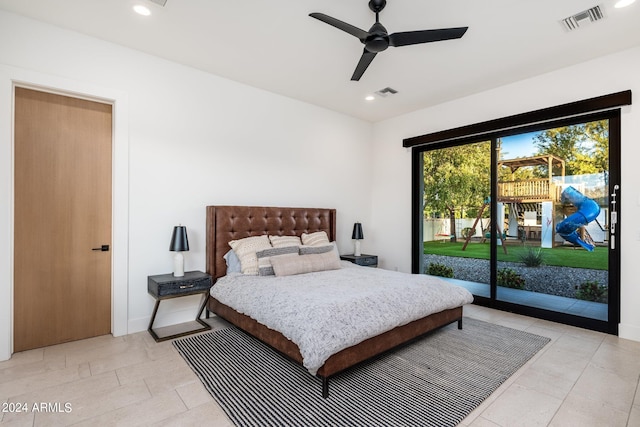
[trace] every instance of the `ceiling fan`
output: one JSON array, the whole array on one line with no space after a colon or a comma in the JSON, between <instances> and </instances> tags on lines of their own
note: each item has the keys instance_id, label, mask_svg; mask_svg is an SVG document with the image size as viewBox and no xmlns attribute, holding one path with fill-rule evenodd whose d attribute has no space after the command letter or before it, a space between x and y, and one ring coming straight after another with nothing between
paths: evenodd
<instances>
[{"instance_id":1,"label":"ceiling fan","mask_svg":"<svg viewBox=\"0 0 640 427\"><path fill-rule=\"evenodd\" d=\"M346 32L356 37L365 45L363 53L350 80L357 81L359 80L378 52L382 52L390 46L396 47L461 38L469 27L463 27L429 30L411 31L394 33L389 35L386 29L379 21L379 13L383 10L386 5L386 0L370 0L368 4L370 9L376 14L376 21L367 32L359 28L322 13L311 13L310 16Z\"/></svg>"}]
</instances>

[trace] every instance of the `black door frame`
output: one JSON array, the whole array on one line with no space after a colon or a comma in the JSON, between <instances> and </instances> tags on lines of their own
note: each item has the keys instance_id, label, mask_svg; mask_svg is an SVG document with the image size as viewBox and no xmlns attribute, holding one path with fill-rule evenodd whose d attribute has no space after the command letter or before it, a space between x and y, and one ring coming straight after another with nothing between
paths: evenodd
<instances>
[{"instance_id":1,"label":"black door frame","mask_svg":"<svg viewBox=\"0 0 640 427\"><path fill-rule=\"evenodd\" d=\"M621 235L622 225L620 209L623 198L620 183L621 113L620 108L611 108L631 104L631 91L627 91L549 108L506 118L403 140L403 146L412 148L412 273L422 273L423 245L422 246L423 226L422 202L424 185L423 180L422 155L426 151L491 140L491 186L492 190L491 217L495 219L497 212L495 194L497 190L496 147L498 138L511 135L605 119L609 121L609 190L616 184L620 186L616 198L618 215L617 234ZM497 264L497 240L492 236L490 249L491 253L491 291L490 298L475 296L474 303L502 310L515 312L526 315L617 335L620 318L620 247L619 238L614 250L609 247L609 285L608 314L608 321L601 321L497 300L495 280Z\"/></svg>"}]
</instances>

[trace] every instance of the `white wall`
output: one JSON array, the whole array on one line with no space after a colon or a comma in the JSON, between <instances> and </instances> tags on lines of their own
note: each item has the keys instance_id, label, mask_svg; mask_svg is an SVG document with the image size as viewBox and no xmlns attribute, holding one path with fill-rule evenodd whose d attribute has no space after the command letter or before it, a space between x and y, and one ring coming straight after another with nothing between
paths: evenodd
<instances>
[{"instance_id":1,"label":"white wall","mask_svg":"<svg viewBox=\"0 0 640 427\"><path fill-rule=\"evenodd\" d=\"M374 127L373 167L376 172L373 178L372 211L372 226L376 231L372 251L380 255L381 267L411 271L411 180L411 151L401 146L403 138L416 136L584 99L630 89L634 95L640 94L640 47L626 51L481 93L441 105L377 123ZM640 111L636 105L622 108L622 178L620 196L621 219L620 232L622 261L621 282L622 290L620 336L640 341L640 289L635 263L640 252L640 186L640 169L637 165L640 154Z\"/></svg>"},{"instance_id":2,"label":"white wall","mask_svg":"<svg viewBox=\"0 0 640 427\"><path fill-rule=\"evenodd\" d=\"M7 70L0 83L0 113L10 115L12 103L9 78L34 75L34 81L65 82L64 86L85 88L89 96L95 87L119 94L127 101L128 149L128 212L124 212L128 235L128 270L125 276L128 301L126 320L128 333L146 330L154 301L147 293L147 275L171 272L172 260L168 247L173 226L180 223L187 226L191 250L185 256L185 270L205 269L205 206L213 204L232 204L325 207L338 209L338 246L343 254L351 250L350 232L354 220L363 221L366 233L370 230L370 193L372 124L334 112L240 84L129 49L0 11L0 66ZM12 242L12 142L10 129L0 129L0 242ZM12 245L2 244L0 253L0 360L9 357L11 328ZM190 297L162 302L157 320L158 326L192 319L197 307L198 297ZM363 241L363 251L368 251L368 241Z\"/></svg>"},{"instance_id":3,"label":"white wall","mask_svg":"<svg viewBox=\"0 0 640 427\"><path fill-rule=\"evenodd\" d=\"M0 11L0 64L22 76L36 75L35 81L64 82L64 87L79 87L90 95L114 93L126 102L126 120L128 128L128 209L114 213L123 218L128 232L128 252L123 282L127 294L125 322L129 333L146 329L154 301L146 292L146 276L171 271L171 253L167 250L173 225L187 225L191 249L186 255L186 270L204 269L205 243L205 206L211 204L240 204L330 207L338 209L338 238L341 252L351 252L350 226L356 219L364 223L366 237L362 251L379 254L381 267L411 271L410 150L401 147L404 138L501 117L627 89L640 93L640 49L635 49L378 123L374 125L323 109L226 80L152 56ZM622 205L622 309L621 336L640 340L640 297L633 262L640 245L640 189L633 185L640 180L640 172L634 163L640 156L640 114L634 106L623 108ZM12 242L12 149L11 128L0 127L0 242ZM11 329L12 245L0 244L0 360L9 357ZM160 325L191 319L198 303L195 297L163 302L158 319ZM12 101L7 76L0 75L0 115L10 117Z\"/></svg>"}]
</instances>

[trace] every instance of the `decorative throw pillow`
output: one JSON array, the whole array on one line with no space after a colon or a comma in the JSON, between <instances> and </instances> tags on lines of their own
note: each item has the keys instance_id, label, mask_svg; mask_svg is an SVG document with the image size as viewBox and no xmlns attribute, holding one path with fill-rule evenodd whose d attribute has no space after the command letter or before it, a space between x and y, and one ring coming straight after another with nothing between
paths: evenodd
<instances>
[{"instance_id":1,"label":"decorative throw pillow","mask_svg":"<svg viewBox=\"0 0 640 427\"><path fill-rule=\"evenodd\" d=\"M242 273L249 275L258 275L258 264L256 254L258 251L271 248L271 244L266 234L261 236L256 236L230 241L229 244L239 259L241 264Z\"/></svg>"},{"instance_id":2,"label":"decorative throw pillow","mask_svg":"<svg viewBox=\"0 0 640 427\"><path fill-rule=\"evenodd\" d=\"M338 260L333 251L320 254L299 255L297 256L290 255L274 257L271 260L274 272L276 276L284 276L329 270L341 269L339 258Z\"/></svg>"},{"instance_id":3,"label":"decorative throw pillow","mask_svg":"<svg viewBox=\"0 0 640 427\"><path fill-rule=\"evenodd\" d=\"M308 246L304 245L299 247L299 255L316 254L324 253L335 250L334 249L334 245L330 243L331 244L320 246Z\"/></svg>"},{"instance_id":4,"label":"decorative throw pillow","mask_svg":"<svg viewBox=\"0 0 640 427\"><path fill-rule=\"evenodd\" d=\"M274 248L285 247L298 246L302 245L300 237L296 236L281 236L269 235L269 239L271 243Z\"/></svg>"},{"instance_id":5,"label":"decorative throw pillow","mask_svg":"<svg viewBox=\"0 0 640 427\"><path fill-rule=\"evenodd\" d=\"M330 244L326 231L318 231L320 232L309 233L311 234L303 233L301 237L302 243L303 245L312 246L322 246Z\"/></svg>"},{"instance_id":6,"label":"decorative throw pillow","mask_svg":"<svg viewBox=\"0 0 640 427\"><path fill-rule=\"evenodd\" d=\"M283 256L289 254L298 254L298 246L290 246L288 247L276 247L262 250L257 252L256 255L258 262L258 275L262 276L273 275L275 274L271 263L271 260L275 257Z\"/></svg>"}]
</instances>

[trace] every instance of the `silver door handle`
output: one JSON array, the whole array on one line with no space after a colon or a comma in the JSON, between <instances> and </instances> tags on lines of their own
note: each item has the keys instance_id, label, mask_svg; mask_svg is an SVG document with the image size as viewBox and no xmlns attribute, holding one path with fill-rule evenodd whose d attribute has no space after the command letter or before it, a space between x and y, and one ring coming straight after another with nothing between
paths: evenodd
<instances>
[{"instance_id":1,"label":"silver door handle","mask_svg":"<svg viewBox=\"0 0 640 427\"><path fill-rule=\"evenodd\" d=\"M613 193L611 194L611 198L610 225L610 248L615 249L616 244L615 239L616 225L618 221L617 218L617 212L616 207L617 203L616 199L617 195L617 191L620 188L618 184L615 184L613 188Z\"/></svg>"}]
</instances>

